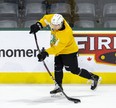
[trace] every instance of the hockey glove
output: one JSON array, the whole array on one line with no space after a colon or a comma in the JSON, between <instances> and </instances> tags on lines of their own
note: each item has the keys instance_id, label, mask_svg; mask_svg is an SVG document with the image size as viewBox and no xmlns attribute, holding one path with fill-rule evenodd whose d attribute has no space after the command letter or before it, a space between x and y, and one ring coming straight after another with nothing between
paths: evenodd
<instances>
[{"instance_id":1,"label":"hockey glove","mask_svg":"<svg viewBox=\"0 0 116 108\"><path fill-rule=\"evenodd\" d=\"M43 28L41 23L39 22L37 22L37 23L30 26L30 34L34 33L32 34L34 34L40 30L42 28Z\"/></svg>"},{"instance_id":2,"label":"hockey glove","mask_svg":"<svg viewBox=\"0 0 116 108\"><path fill-rule=\"evenodd\" d=\"M40 62L42 61L48 56L50 55L44 50L46 49L42 48L42 51L37 55L39 63Z\"/></svg>"}]
</instances>

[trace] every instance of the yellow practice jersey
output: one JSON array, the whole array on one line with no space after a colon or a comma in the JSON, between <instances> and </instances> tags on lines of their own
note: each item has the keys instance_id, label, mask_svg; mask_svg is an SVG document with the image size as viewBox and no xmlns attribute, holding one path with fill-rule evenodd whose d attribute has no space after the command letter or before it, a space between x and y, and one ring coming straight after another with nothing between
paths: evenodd
<instances>
[{"instance_id":1,"label":"yellow practice jersey","mask_svg":"<svg viewBox=\"0 0 116 108\"><path fill-rule=\"evenodd\" d=\"M45 50L48 52L48 54L52 54L56 56L62 54L70 54L78 51L78 47L73 36L73 33L71 28L68 23L67 23L65 19L64 18L64 23L65 29L63 30L52 30L52 27L51 30L51 36L52 36L50 41L51 47ZM44 15L44 17L38 21L43 25L41 26L46 27L48 24L51 28L51 20L54 14L47 14L49 15Z\"/></svg>"}]
</instances>

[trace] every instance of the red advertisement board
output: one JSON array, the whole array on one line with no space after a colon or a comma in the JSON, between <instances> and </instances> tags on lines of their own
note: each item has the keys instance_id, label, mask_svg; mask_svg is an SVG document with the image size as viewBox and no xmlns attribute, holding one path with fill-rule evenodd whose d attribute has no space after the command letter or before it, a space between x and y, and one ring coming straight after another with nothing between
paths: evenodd
<instances>
[{"instance_id":1,"label":"red advertisement board","mask_svg":"<svg viewBox=\"0 0 116 108\"><path fill-rule=\"evenodd\" d=\"M79 53L82 54L94 54L95 61L101 63L105 64L109 64L116 65L116 33L114 32L90 32L92 31L88 32L80 32L76 31L78 32L74 32L74 36L76 37L76 40L80 48Z\"/></svg>"}]
</instances>

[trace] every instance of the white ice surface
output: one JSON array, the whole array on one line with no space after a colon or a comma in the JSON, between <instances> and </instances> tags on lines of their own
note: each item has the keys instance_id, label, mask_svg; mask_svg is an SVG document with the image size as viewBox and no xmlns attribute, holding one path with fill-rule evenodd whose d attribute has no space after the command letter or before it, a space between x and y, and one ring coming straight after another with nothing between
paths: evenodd
<instances>
[{"instance_id":1,"label":"white ice surface","mask_svg":"<svg viewBox=\"0 0 116 108\"><path fill-rule=\"evenodd\" d=\"M49 93L49 91L53 89L55 87L52 85L0 85L0 108L116 108L116 85L99 85L98 89L95 91L91 91L90 89L90 85L63 85L65 93L69 96L75 98L79 98L81 101L81 103L75 104L74 103L67 100L64 96L60 97L51 97Z\"/></svg>"}]
</instances>

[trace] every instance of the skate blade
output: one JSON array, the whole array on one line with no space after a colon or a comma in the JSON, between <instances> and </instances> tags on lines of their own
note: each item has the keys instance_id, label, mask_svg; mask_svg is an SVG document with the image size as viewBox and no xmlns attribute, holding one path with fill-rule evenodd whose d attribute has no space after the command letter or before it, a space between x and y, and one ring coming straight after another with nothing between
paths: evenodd
<instances>
[{"instance_id":1,"label":"skate blade","mask_svg":"<svg viewBox=\"0 0 116 108\"><path fill-rule=\"evenodd\" d=\"M51 97L62 97L63 96L62 92L58 92L60 93L52 94L51 93Z\"/></svg>"}]
</instances>

